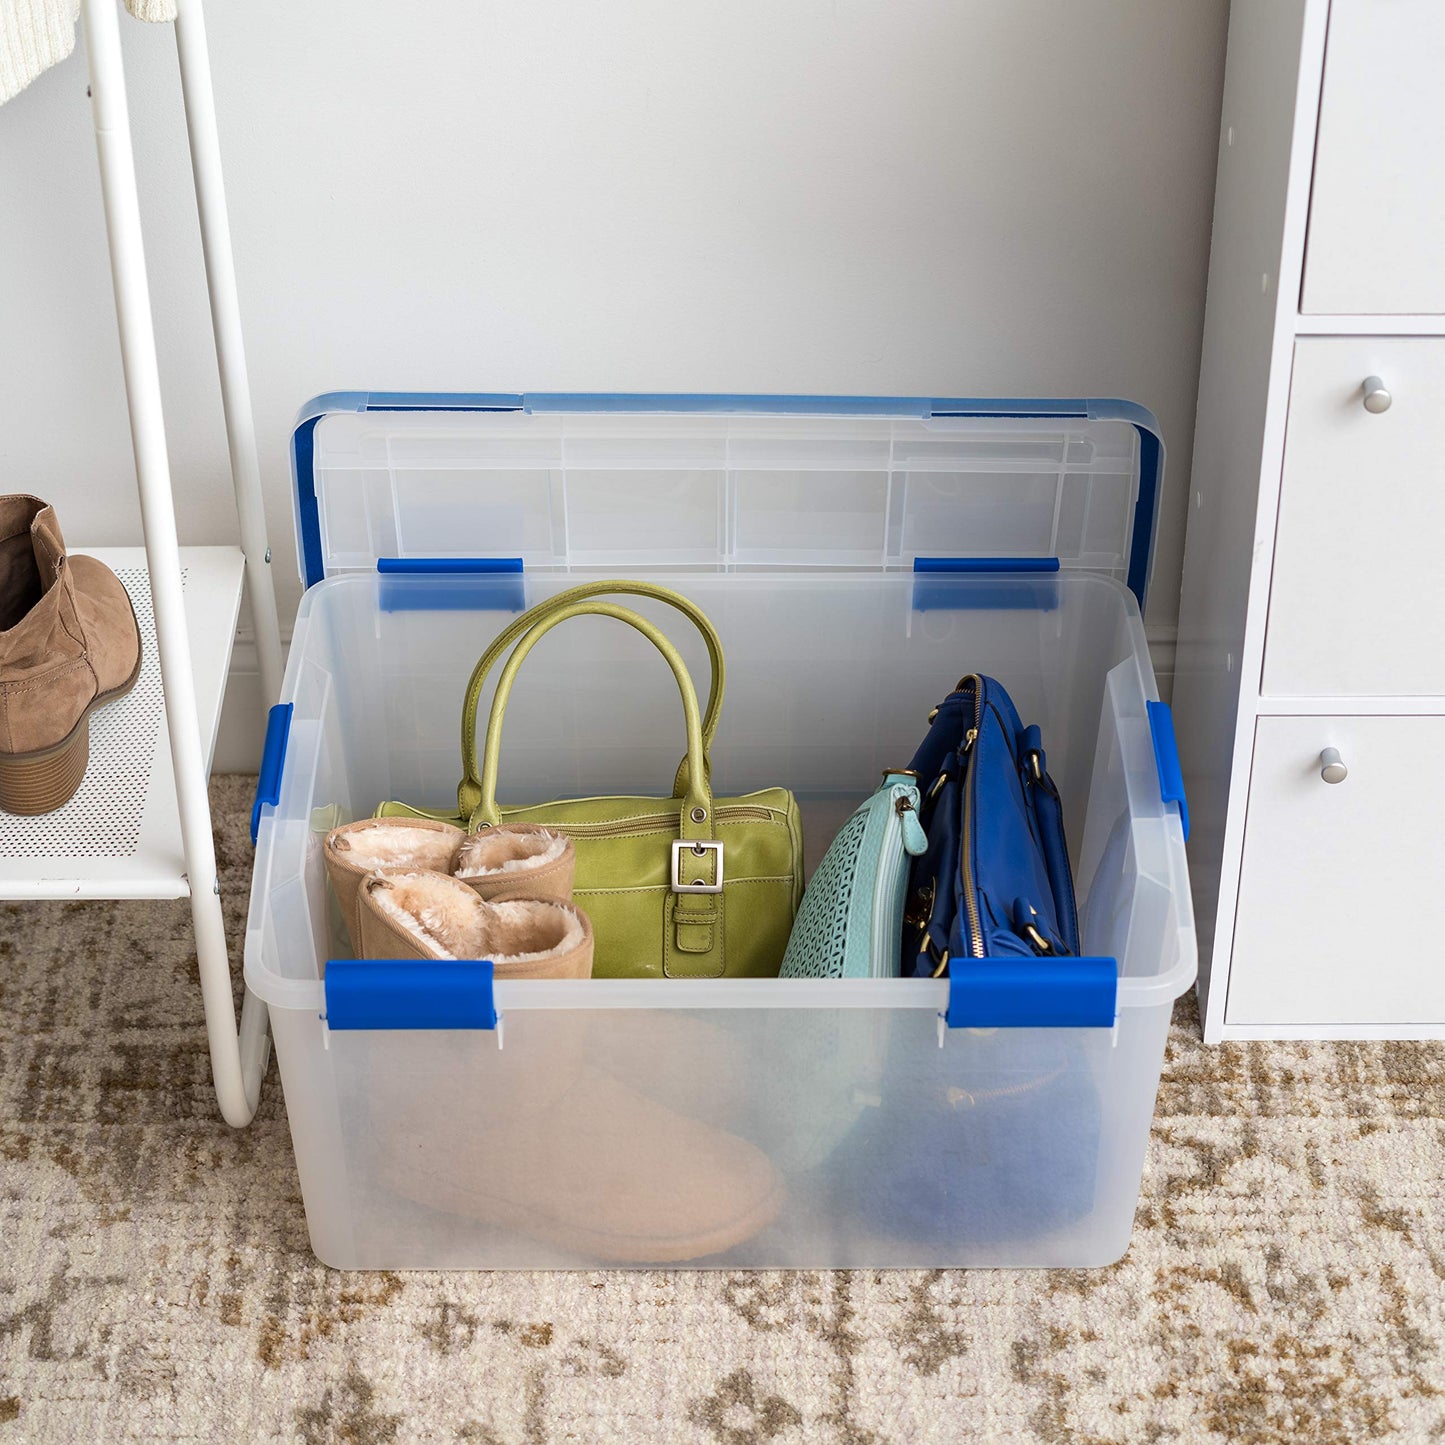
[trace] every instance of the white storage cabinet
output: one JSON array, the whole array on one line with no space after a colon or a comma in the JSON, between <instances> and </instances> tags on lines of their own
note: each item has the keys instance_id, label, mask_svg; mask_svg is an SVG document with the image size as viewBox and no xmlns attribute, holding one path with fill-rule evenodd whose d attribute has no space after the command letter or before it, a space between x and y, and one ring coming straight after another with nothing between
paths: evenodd
<instances>
[{"instance_id":1,"label":"white storage cabinet","mask_svg":"<svg viewBox=\"0 0 1445 1445\"><path fill-rule=\"evenodd\" d=\"M1196 972L1181 800L1140 618L1163 454L1149 413L1122 403L531 396L429 397L348 395L323 399L302 413L294 444L305 593L257 799L258 849L246 944L246 982L268 1004L314 1250L336 1267L570 1267L653 1262L673 1191L648 1189L660 1150L684 1193L713 1187L697 1139L730 1135L773 1179L767 1223L721 1252L671 1262L735 1267L1086 1266L1110 1263L1127 1248L1171 1008ZM474 659L518 610L584 579L649 575L697 600L721 633L728 673L712 781L723 796L780 783L800 798L810 868L885 768L907 765L933 707L968 670L996 675L1043 734L1064 802L1087 954L1117 961L1117 991L1103 1023L1031 988L1026 966L1002 995L980 1001L958 961L951 980L618 980L497 982L477 964L461 999L404 970L343 1028L333 983L350 975L319 848L326 829L391 799L444 807L456 797L460 703ZM681 712L669 670L632 631L592 616L550 634L518 676L503 746L503 801L668 790L682 747ZM708 675L702 642L676 612L640 601L684 653L701 689ZM636 1248L565 1227L590 1215L635 1227Z\"/></svg>"},{"instance_id":2,"label":"white storage cabinet","mask_svg":"<svg viewBox=\"0 0 1445 1445\"><path fill-rule=\"evenodd\" d=\"M1189 849L1202 946L1200 990L1205 1039L1445 1037L1445 946L1439 924L1445 845L1438 824L1445 798L1434 750L1445 718L1445 615L1440 606L1445 516L1437 431L1445 390L1445 143L1438 61L1445 50L1445 7L1428 0L1234 0L1230 34L1173 706L1196 825ZM1409 943L1381 954L1361 946L1370 919L1383 908L1410 916Z\"/></svg>"}]
</instances>

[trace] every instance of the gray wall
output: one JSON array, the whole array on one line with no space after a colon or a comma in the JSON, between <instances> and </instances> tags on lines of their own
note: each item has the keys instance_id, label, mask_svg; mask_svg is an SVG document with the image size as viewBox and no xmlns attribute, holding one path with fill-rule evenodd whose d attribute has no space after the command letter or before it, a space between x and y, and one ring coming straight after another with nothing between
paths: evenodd
<instances>
[{"instance_id":1,"label":"gray wall","mask_svg":"<svg viewBox=\"0 0 1445 1445\"><path fill-rule=\"evenodd\" d=\"M359 6L355 0L251 0L208 7L213 66L283 617L297 600L285 442L298 404L330 389L633 389L1126 396L1157 411L1170 449L1150 626L1167 649L1175 618L1191 451L1228 0L726 0L554 0L550 5L444 0L421 6ZM33 490L54 501L74 542L135 543L139 526L82 59L79 53L0 111L0 490ZM229 541L234 527L171 30L123 22L182 541Z\"/></svg>"}]
</instances>

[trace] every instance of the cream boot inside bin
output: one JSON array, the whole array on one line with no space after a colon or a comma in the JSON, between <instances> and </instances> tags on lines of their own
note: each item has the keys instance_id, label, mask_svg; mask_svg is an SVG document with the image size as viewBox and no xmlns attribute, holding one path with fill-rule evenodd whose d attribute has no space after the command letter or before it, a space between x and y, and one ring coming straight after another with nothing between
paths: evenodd
<instances>
[{"instance_id":1,"label":"cream boot inside bin","mask_svg":"<svg viewBox=\"0 0 1445 1445\"><path fill-rule=\"evenodd\" d=\"M484 900L546 899L570 904L576 849L568 837L539 825L511 824L470 835L453 825L423 818L364 819L332 829L322 843L327 873L345 923L353 956L361 956L359 897L360 881L369 874L403 870L427 870L456 876Z\"/></svg>"},{"instance_id":2,"label":"cream boot inside bin","mask_svg":"<svg viewBox=\"0 0 1445 1445\"><path fill-rule=\"evenodd\" d=\"M509 823L479 831L467 837L459 848L454 869L455 875L485 900L498 901L515 898L547 898L571 902L575 862L575 846L570 838L541 824Z\"/></svg>"},{"instance_id":3,"label":"cream boot inside bin","mask_svg":"<svg viewBox=\"0 0 1445 1445\"><path fill-rule=\"evenodd\" d=\"M541 1030L521 1018L499 1054L492 1039L462 1034L410 1035L381 1059L372 1056L367 1137L359 1140L369 1180L385 1192L455 1217L458 1228L483 1226L530 1241L554 1266L679 1264L719 1255L753 1238L776 1218L784 1197L783 1180L763 1150L731 1132L711 1126L627 1084L591 1061L592 1021L577 1013L558 1013ZM514 1044L531 1057L509 1066Z\"/></svg>"},{"instance_id":4,"label":"cream boot inside bin","mask_svg":"<svg viewBox=\"0 0 1445 1445\"><path fill-rule=\"evenodd\" d=\"M375 959L491 960L497 978L590 978L595 941L587 914L569 904L548 900L509 900L493 903L480 899L463 881L435 872L400 872L368 875L359 885L359 904L361 957Z\"/></svg>"},{"instance_id":5,"label":"cream boot inside bin","mask_svg":"<svg viewBox=\"0 0 1445 1445\"><path fill-rule=\"evenodd\" d=\"M353 957L363 957L360 918L362 881L370 875L391 870L427 870L449 874L465 833L450 824L419 819L378 820L365 819L330 830L323 842L323 853L328 877L346 927Z\"/></svg>"},{"instance_id":6,"label":"cream boot inside bin","mask_svg":"<svg viewBox=\"0 0 1445 1445\"><path fill-rule=\"evenodd\" d=\"M395 1192L472 1219L516 1230L584 1257L619 1263L676 1263L719 1252L745 1240L773 1219L780 1202L781 1183L766 1156L750 1144L641 1093L589 1061L590 1019L571 1014L533 1054L545 1052L544 1082L537 1088L533 1073L502 1070L482 1089L465 1060L485 1065L473 1039L416 1039L402 1051L405 1084L390 1076L371 1092L377 1179ZM586 915L566 903L535 900L482 901L462 881L432 872L367 876L359 890L363 957L394 959L491 959L497 978L586 978L591 972L592 934ZM506 1170L495 1169L498 1146L510 1163Z\"/></svg>"}]
</instances>

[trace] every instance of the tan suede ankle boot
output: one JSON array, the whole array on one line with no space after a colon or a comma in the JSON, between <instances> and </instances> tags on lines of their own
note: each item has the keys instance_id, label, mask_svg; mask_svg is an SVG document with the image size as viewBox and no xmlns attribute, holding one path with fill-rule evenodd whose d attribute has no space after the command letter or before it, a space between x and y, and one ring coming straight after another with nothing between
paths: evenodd
<instances>
[{"instance_id":1,"label":"tan suede ankle boot","mask_svg":"<svg viewBox=\"0 0 1445 1445\"><path fill-rule=\"evenodd\" d=\"M129 692L138 678L141 656L139 632L129 597L116 575L94 558L67 555L54 510L36 497L13 495L0 498L0 809L19 814L40 814L62 807L78 789L89 759L89 716L96 708Z\"/></svg>"}]
</instances>

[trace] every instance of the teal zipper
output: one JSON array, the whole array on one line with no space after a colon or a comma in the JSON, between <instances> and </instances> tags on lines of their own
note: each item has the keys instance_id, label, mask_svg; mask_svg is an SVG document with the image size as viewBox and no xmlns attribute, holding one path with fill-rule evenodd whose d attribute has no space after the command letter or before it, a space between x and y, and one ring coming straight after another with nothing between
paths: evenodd
<instances>
[{"instance_id":1,"label":"teal zipper","mask_svg":"<svg viewBox=\"0 0 1445 1445\"><path fill-rule=\"evenodd\" d=\"M914 785L896 784L889 789L881 850L882 863L873 889L870 951L871 977L895 977L897 967L881 968L883 961L892 960L900 949L907 860L926 851L926 838L917 814L921 795Z\"/></svg>"}]
</instances>

